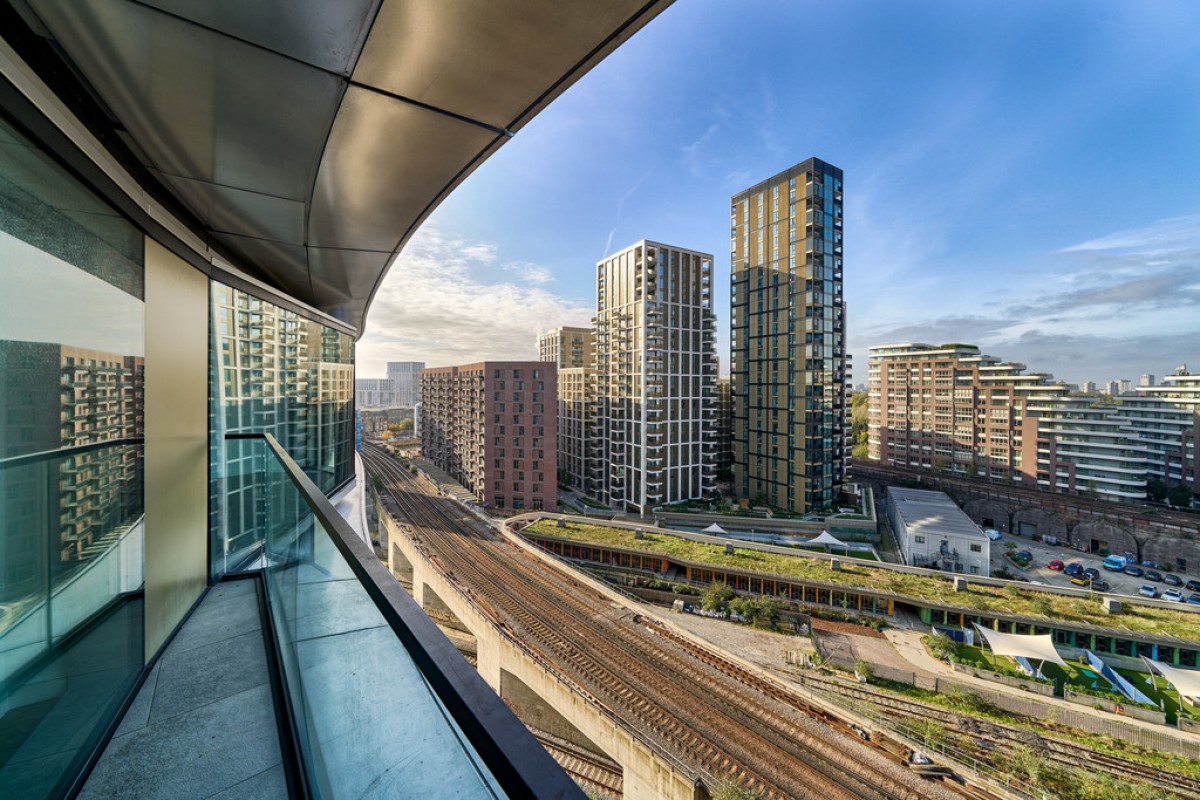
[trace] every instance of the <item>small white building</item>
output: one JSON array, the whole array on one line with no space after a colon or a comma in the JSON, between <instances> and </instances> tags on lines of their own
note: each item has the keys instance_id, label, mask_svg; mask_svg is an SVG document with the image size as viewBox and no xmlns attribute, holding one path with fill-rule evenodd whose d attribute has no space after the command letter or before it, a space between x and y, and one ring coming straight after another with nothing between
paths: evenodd
<instances>
[{"instance_id":1,"label":"small white building","mask_svg":"<svg viewBox=\"0 0 1200 800\"><path fill-rule=\"evenodd\" d=\"M990 576L990 540L984 533L955 503L949 496L941 492L893 487L888 487L886 499L887 515L898 540L904 562L912 566L926 567L959 573Z\"/></svg>"}]
</instances>

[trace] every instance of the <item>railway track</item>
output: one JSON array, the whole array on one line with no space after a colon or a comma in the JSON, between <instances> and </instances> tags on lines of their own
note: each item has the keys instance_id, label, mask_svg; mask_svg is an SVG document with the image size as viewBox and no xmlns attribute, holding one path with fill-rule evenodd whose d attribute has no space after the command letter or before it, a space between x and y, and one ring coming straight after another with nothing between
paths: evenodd
<instances>
[{"instance_id":1,"label":"railway track","mask_svg":"<svg viewBox=\"0 0 1200 800\"><path fill-rule=\"evenodd\" d=\"M529 728L533 734L564 770L583 786L596 790L606 796L614 798L623 798L623 774L619 765L606 758L597 755L579 746L536 728Z\"/></svg>"},{"instance_id":2,"label":"railway track","mask_svg":"<svg viewBox=\"0 0 1200 800\"><path fill-rule=\"evenodd\" d=\"M384 452L368 446L362 453L369 468L384 480L385 489L410 527L415 545L463 592L482 605L495 624L583 690L628 727L711 778L730 779L772 798L819 798L823 800L909 800L962 797L966 793L958 784L924 781L900 766L898 756L866 745L816 707L806 707L774 685L615 603L563 571L552 569L523 549L470 523L457 508L427 495L417 480ZM993 796L971 789L970 797Z\"/></svg>"},{"instance_id":3,"label":"railway track","mask_svg":"<svg viewBox=\"0 0 1200 800\"><path fill-rule=\"evenodd\" d=\"M973 730L960 724L967 715L937 706L910 700L814 673L805 676L805 684L819 686L828 693L866 703L876 708L885 710L888 716L900 720L935 720L969 740L978 752L1006 752L1013 748L1030 746L1030 730L988 721ZM1165 775L1161 769L1135 760L1092 750L1082 750L1078 743L1038 733L1036 745L1046 759L1059 765L1089 772L1103 770L1120 779L1134 778L1163 792L1164 797L1192 798L1200 797L1200 779L1180 774Z\"/></svg>"}]
</instances>

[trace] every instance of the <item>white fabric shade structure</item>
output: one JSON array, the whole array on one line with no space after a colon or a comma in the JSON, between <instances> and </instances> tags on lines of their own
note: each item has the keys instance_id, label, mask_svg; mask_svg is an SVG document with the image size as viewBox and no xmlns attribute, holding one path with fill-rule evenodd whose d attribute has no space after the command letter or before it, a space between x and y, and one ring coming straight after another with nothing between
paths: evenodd
<instances>
[{"instance_id":1,"label":"white fabric shade structure","mask_svg":"<svg viewBox=\"0 0 1200 800\"><path fill-rule=\"evenodd\" d=\"M1068 666L1056 649L1051 635L1013 634L1001 632L975 624L975 628L986 641L994 654L998 655L1029 659L1038 661L1055 663L1065 668Z\"/></svg>"},{"instance_id":2,"label":"white fabric shade structure","mask_svg":"<svg viewBox=\"0 0 1200 800\"><path fill-rule=\"evenodd\" d=\"M827 531L823 531L820 535L812 539L804 541L804 544L815 545L823 545L848 547L847 543L843 542L832 535Z\"/></svg>"},{"instance_id":3,"label":"white fabric shade structure","mask_svg":"<svg viewBox=\"0 0 1200 800\"><path fill-rule=\"evenodd\" d=\"M713 524L702 530L705 533L722 534L727 532L723 529L718 523L713 523Z\"/></svg>"},{"instance_id":4,"label":"white fabric shade structure","mask_svg":"<svg viewBox=\"0 0 1200 800\"><path fill-rule=\"evenodd\" d=\"M1193 704L1200 702L1200 670L1184 669L1142 657L1152 672L1156 672L1166 679L1181 696L1189 698Z\"/></svg>"},{"instance_id":5,"label":"white fabric shade structure","mask_svg":"<svg viewBox=\"0 0 1200 800\"><path fill-rule=\"evenodd\" d=\"M820 535L812 539L806 540L800 545L823 545L825 553L829 553L831 547L839 547L843 548L845 554L849 556L849 544L838 539L832 535L827 531L823 530Z\"/></svg>"}]
</instances>

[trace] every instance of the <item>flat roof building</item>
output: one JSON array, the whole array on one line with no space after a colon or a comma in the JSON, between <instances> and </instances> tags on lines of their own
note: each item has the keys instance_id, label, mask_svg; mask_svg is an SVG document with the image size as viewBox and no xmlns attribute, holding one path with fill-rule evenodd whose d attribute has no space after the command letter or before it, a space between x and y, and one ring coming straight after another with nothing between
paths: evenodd
<instances>
[{"instance_id":1,"label":"flat roof building","mask_svg":"<svg viewBox=\"0 0 1200 800\"><path fill-rule=\"evenodd\" d=\"M422 451L426 458L455 478L484 504L497 508L540 510L557 509L557 367L551 363L534 361L516 362L487 361L468 365L426 369L421 373L420 390Z\"/></svg>"},{"instance_id":2,"label":"flat roof building","mask_svg":"<svg viewBox=\"0 0 1200 800\"><path fill-rule=\"evenodd\" d=\"M950 572L986 576L990 575L990 539L954 502L949 496L941 492L903 488L892 486L887 488L886 503L887 515L899 545L905 563L911 566L926 567Z\"/></svg>"}]
</instances>

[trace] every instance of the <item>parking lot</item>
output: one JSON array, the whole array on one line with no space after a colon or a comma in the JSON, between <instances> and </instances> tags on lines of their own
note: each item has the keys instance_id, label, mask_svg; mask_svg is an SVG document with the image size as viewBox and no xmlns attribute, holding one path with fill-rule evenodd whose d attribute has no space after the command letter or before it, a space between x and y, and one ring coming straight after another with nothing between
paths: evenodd
<instances>
[{"instance_id":1,"label":"parking lot","mask_svg":"<svg viewBox=\"0 0 1200 800\"><path fill-rule=\"evenodd\" d=\"M1151 583L1161 592L1170 587L1163 583L1155 583L1121 573L1108 571L1102 568L1103 556L1079 552L1062 545L1053 546L1022 536L1006 534L1003 539L992 544L992 571L1006 566L1011 573L1024 575L1031 581L1036 581L1050 585L1080 588L1070 582L1070 576L1047 568L1048 562L1057 558L1067 564L1078 561L1084 568L1093 567L1100 571L1102 579L1112 586L1108 593L1136 595L1143 584ZM1029 550L1034 557L1028 568L1020 569L1006 556L1007 550L1005 544L1010 541L1014 542L1019 550ZM1198 579L1198 575L1174 573L1185 582L1192 579ZM1190 592L1178 586L1187 597ZM1158 570L1165 575L1168 571Z\"/></svg>"}]
</instances>

